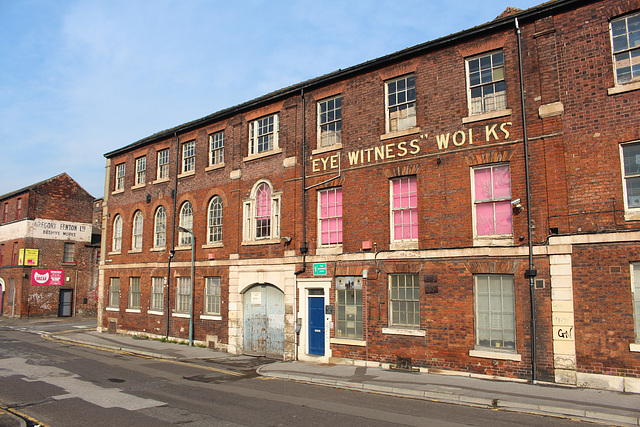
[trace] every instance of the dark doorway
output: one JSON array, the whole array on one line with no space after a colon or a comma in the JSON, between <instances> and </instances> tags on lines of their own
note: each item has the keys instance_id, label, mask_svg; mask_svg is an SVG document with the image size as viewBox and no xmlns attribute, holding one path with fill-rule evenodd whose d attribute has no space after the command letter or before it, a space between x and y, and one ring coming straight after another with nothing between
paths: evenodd
<instances>
[{"instance_id":1,"label":"dark doorway","mask_svg":"<svg viewBox=\"0 0 640 427\"><path fill-rule=\"evenodd\" d=\"M72 314L72 303L73 289L60 289L59 301L59 305L58 316L61 317L70 317Z\"/></svg>"}]
</instances>

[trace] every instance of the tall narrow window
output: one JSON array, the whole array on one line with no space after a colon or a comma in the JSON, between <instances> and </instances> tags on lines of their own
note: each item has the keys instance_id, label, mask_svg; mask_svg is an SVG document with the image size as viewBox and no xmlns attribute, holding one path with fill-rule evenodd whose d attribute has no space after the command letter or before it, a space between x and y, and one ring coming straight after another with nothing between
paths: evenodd
<instances>
[{"instance_id":1,"label":"tall narrow window","mask_svg":"<svg viewBox=\"0 0 640 427\"><path fill-rule=\"evenodd\" d=\"M205 291L206 303L205 311L207 314L218 315L221 313L221 297L220 299L221 291L221 282L220 277L206 277L206 287Z\"/></svg>"},{"instance_id":2,"label":"tall narrow window","mask_svg":"<svg viewBox=\"0 0 640 427\"><path fill-rule=\"evenodd\" d=\"M640 11L636 13L618 18L611 21L611 34L616 83L618 85L640 80Z\"/></svg>"},{"instance_id":3,"label":"tall narrow window","mask_svg":"<svg viewBox=\"0 0 640 427\"><path fill-rule=\"evenodd\" d=\"M386 119L386 126L387 132L395 132L411 128L416 126L416 101L415 78L412 74L396 79L387 82L385 86L386 94L386 106L387 110Z\"/></svg>"},{"instance_id":4,"label":"tall narrow window","mask_svg":"<svg viewBox=\"0 0 640 427\"><path fill-rule=\"evenodd\" d=\"M191 305L191 281L190 277L177 277L177 286L176 311L179 313L189 313Z\"/></svg>"},{"instance_id":5,"label":"tall narrow window","mask_svg":"<svg viewBox=\"0 0 640 427\"><path fill-rule=\"evenodd\" d=\"M4 256L5 246L6 245L2 244L0 246L0 267L4 265Z\"/></svg>"},{"instance_id":6,"label":"tall narrow window","mask_svg":"<svg viewBox=\"0 0 640 427\"><path fill-rule=\"evenodd\" d=\"M640 210L640 143L622 145L622 152L624 175L624 183L625 203L627 210Z\"/></svg>"},{"instance_id":7,"label":"tall narrow window","mask_svg":"<svg viewBox=\"0 0 640 427\"><path fill-rule=\"evenodd\" d=\"M413 327L420 327L420 293L418 275L414 274L392 274L389 276L390 286L390 323L392 326Z\"/></svg>"},{"instance_id":8,"label":"tall narrow window","mask_svg":"<svg viewBox=\"0 0 640 427\"><path fill-rule=\"evenodd\" d=\"M154 232L154 247L161 248L166 246L166 210L164 206L160 206L156 211L155 217Z\"/></svg>"},{"instance_id":9,"label":"tall narrow window","mask_svg":"<svg viewBox=\"0 0 640 427\"><path fill-rule=\"evenodd\" d=\"M70 242L66 242L64 243L63 252L63 258L62 262L65 263L73 263L74 261L75 244Z\"/></svg>"},{"instance_id":10,"label":"tall narrow window","mask_svg":"<svg viewBox=\"0 0 640 427\"><path fill-rule=\"evenodd\" d=\"M341 96L336 97L318 102L318 125L319 147L325 147L341 143L341 132L342 128L341 109Z\"/></svg>"},{"instance_id":11,"label":"tall narrow window","mask_svg":"<svg viewBox=\"0 0 640 427\"><path fill-rule=\"evenodd\" d=\"M6 223L8 220L8 203L7 201L4 205L3 219L3 223Z\"/></svg>"},{"instance_id":12,"label":"tall narrow window","mask_svg":"<svg viewBox=\"0 0 640 427\"><path fill-rule=\"evenodd\" d=\"M269 242L279 237L280 221L280 202L281 194L273 192L270 184L264 181L260 181L254 185L249 198L243 202L243 242L247 243L261 241L265 240Z\"/></svg>"},{"instance_id":13,"label":"tall narrow window","mask_svg":"<svg viewBox=\"0 0 640 427\"><path fill-rule=\"evenodd\" d=\"M633 299L633 304L635 323L635 342L640 344L640 263L631 263L631 287Z\"/></svg>"},{"instance_id":14,"label":"tall narrow window","mask_svg":"<svg viewBox=\"0 0 640 427\"><path fill-rule=\"evenodd\" d=\"M223 131L210 135L210 140L209 149L210 159L209 164L210 166L224 164L224 131Z\"/></svg>"},{"instance_id":15,"label":"tall narrow window","mask_svg":"<svg viewBox=\"0 0 640 427\"><path fill-rule=\"evenodd\" d=\"M141 157L137 159L136 160L136 171L135 184L136 186L140 186L145 185L146 181L146 157Z\"/></svg>"},{"instance_id":16,"label":"tall narrow window","mask_svg":"<svg viewBox=\"0 0 640 427\"><path fill-rule=\"evenodd\" d=\"M126 165L127 164L123 163L116 166L116 175L115 190L123 190L125 185L125 173Z\"/></svg>"},{"instance_id":17,"label":"tall narrow window","mask_svg":"<svg viewBox=\"0 0 640 427\"><path fill-rule=\"evenodd\" d=\"M265 238L270 237L271 231L271 189L269 185L263 182L258 188L256 198L256 223L255 227L256 231L256 238Z\"/></svg>"},{"instance_id":18,"label":"tall narrow window","mask_svg":"<svg viewBox=\"0 0 640 427\"><path fill-rule=\"evenodd\" d=\"M119 278L111 278L110 280L109 295L109 307L112 308L119 308Z\"/></svg>"},{"instance_id":19,"label":"tall narrow window","mask_svg":"<svg viewBox=\"0 0 640 427\"><path fill-rule=\"evenodd\" d=\"M468 94L470 115L479 114L493 111L506 109L506 89L503 52L499 51L468 59L466 62L467 66Z\"/></svg>"},{"instance_id":20,"label":"tall narrow window","mask_svg":"<svg viewBox=\"0 0 640 427\"><path fill-rule=\"evenodd\" d=\"M182 173L190 172L195 170L195 141L190 141L182 145L182 154L183 158L182 165Z\"/></svg>"},{"instance_id":21,"label":"tall narrow window","mask_svg":"<svg viewBox=\"0 0 640 427\"><path fill-rule=\"evenodd\" d=\"M473 170L474 186L474 204L475 208L476 236L507 235L512 235L512 217L510 171L508 165L493 165L495 166L481 167Z\"/></svg>"},{"instance_id":22,"label":"tall narrow window","mask_svg":"<svg viewBox=\"0 0 640 427\"><path fill-rule=\"evenodd\" d=\"M140 285L140 277L130 277L129 300L129 308L134 309L140 309L140 298L141 294Z\"/></svg>"},{"instance_id":23,"label":"tall narrow window","mask_svg":"<svg viewBox=\"0 0 640 427\"><path fill-rule=\"evenodd\" d=\"M513 276L499 275L475 275L474 279L475 283L475 310L476 346L496 349L515 350L515 305Z\"/></svg>"},{"instance_id":24,"label":"tall narrow window","mask_svg":"<svg viewBox=\"0 0 640 427\"><path fill-rule=\"evenodd\" d=\"M392 241L414 241L418 239L417 187L417 180L416 176L410 176L408 177L395 178L390 181L391 189L391 219Z\"/></svg>"},{"instance_id":25,"label":"tall narrow window","mask_svg":"<svg viewBox=\"0 0 640 427\"><path fill-rule=\"evenodd\" d=\"M112 247L112 251L120 251L122 243L122 217L117 214L113 222L113 232Z\"/></svg>"},{"instance_id":26,"label":"tall narrow window","mask_svg":"<svg viewBox=\"0 0 640 427\"><path fill-rule=\"evenodd\" d=\"M193 227L193 212L191 203L187 201L182 206L180 212L180 218L179 222L181 227L192 231ZM191 234L181 231L179 233L179 238L180 246L190 246L192 238L191 239Z\"/></svg>"},{"instance_id":27,"label":"tall narrow window","mask_svg":"<svg viewBox=\"0 0 640 427\"><path fill-rule=\"evenodd\" d=\"M151 298L150 305L151 310L159 311L163 310L164 292L164 285L165 279L162 277L153 277L152 280Z\"/></svg>"},{"instance_id":28,"label":"tall narrow window","mask_svg":"<svg viewBox=\"0 0 640 427\"><path fill-rule=\"evenodd\" d=\"M221 197L216 195L210 200L208 211L208 224L207 243L217 243L222 242L222 234L223 212L223 205Z\"/></svg>"},{"instance_id":29,"label":"tall narrow window","mask_svg":"<svg viewBox=\"0 0 640 427\"><path fill-rule=\"evenodd\" d=\"M18 265L19 256L17 255L19 254L18 247L18 243L14 241L13 246L12 261L12 265Z\"/></svg>"},{"instance_id":30,"label":"tall narrow window","mask_svg":"<svg viewBox=\"0 0 640 427\"><path fill-rule=\"evenodd\" d=\"M336 338L360 340L363 338L363 304L362 281L361 277L346 276L336 277L336 330L335 334Z\"/></svg>"},{"instance_id":31,"label":"tall narrow window","mask_svg":"<svg viewBox=\"0 0 640 427\"><path fill-rule=\"evenodd\" d=\"M132 243L132 249L138 250L142 250L143 230L143 217L142 212L138 210L134 216L133 222Z\"/></svg>"},{"instance_id":32,"label":"tall narrow window","mask_svg":"<svg viewBox=\"0 0 640 427\"><path fill-rule=\"evenodd\" d=\"M322 190L318 192L319 201L320 240L322 245L333 245L342 243L342 188L332 188L330 189Z\"/></svg>"},{"instance_id":33,"label":"tall narrow window","mask_svg":"<svg viewBox=\"0 0 640 427\"><path fill-rule=\"evenodd\" d=\"M157 179L160 180L169 178L169 149L163 149L157 153Z\"/></svg>"},{"instance_id":34,"label":"tall narrow window","mask_svg":"<svg viewBox=\"0 0 640 427\"><path fill-rule=\"evenodd\" d=\"M279 118L279 114L275 114L254 121L249 124L249 154L252 155L274 150L278 148Z\"/></svg>"},{"instance_id":35,"label":"tall narrow window","mask_svg":"<svg viewBox=\"0 0 640 427\"><path fill-rule=\"evenodd\" d=\"M22 200L23 199L19 198L17 200L17 205L16 220L19 220L21 217L22 204Z\"/></svg>"}]
</instances>

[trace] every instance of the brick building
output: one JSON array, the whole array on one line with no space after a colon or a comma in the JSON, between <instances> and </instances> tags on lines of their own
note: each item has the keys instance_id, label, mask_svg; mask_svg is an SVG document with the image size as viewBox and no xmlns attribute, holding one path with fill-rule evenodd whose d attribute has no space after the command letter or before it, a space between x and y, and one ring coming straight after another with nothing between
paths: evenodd
<instances>
[{"instance_id":1,"label":"brick building","mask_svg":"<svg viewBox=\"0 0 640 427\"><path fill-rule=\"evenodd\" d=\"M65 316L97 314L98 260L100 248L100 229L92 226L94 198L65 173L57 176L10 193L0 196L0 284L2 295L0 305L0 315L10 317Z\"/></svg>"},{"instance_id":2,"label":"brick building","mask_svg":"<svg viewBox=\"0 0 640 427\"><path fill-rule=\"evenodd\" d=\"M636 0L560 0L522 11L510 8L492 22L292 86L156 134L106 154L107 166L104 204L99 329L194 340L235 353L275 353L286 359L389 365L562 383L640 392L640 180L640 3ZM191 282L192 252L195 280Z\"/></svg>"}]
</instances>

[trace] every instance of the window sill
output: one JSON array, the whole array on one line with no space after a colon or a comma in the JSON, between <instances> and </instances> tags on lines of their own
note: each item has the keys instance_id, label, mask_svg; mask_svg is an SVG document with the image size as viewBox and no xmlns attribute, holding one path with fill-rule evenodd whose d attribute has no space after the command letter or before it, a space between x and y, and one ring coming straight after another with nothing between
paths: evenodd
<instances>
[{"instance_id":1,"label":"window sill","mask_svg":"<svg viewBox=\"0 0 640 427\"><path fill-rule=\"evenodd\" d=\"M344 345L359 346L363 347L366 346L366 341L362 340L349 339L337 338L331 338L330 340L330 344L337 344Z\"/></svg>"},{"instance_id":2,"label":"window sill","mask_svg":"<svg viewBox=\"0 0 640 427\"><path fill-rule=\"evenodd\" d=\"M338 244L340 245L335 245L318 247L316 250L316 255L331 255L340 254L343 252L343 248L342 244Z\"/></svg>"},{"instance_id":3,"label":"window sill","mask_svg":"<svg viewBox=\"0 0 640 427\"><path fill-rule=\"evenodd\" d=\"M168 182L170 181L170 178L168 177L164 178L161 178L156 180L151 183L153 184L158 184Z\"/></svg>"},{"instance_id":4,"label":"window sill","mask_svg":"<svg viewBox=\"0 0 640 427\"><path fill-rule=\"evenodd\" d=\"M418 250L419 248L419 244L417 240L408 240L404 241L392 241L390 244L390 250Z\"/></svg>"},{"instance_id":5,"label":"window sill","mask_svg":"<svg viewBox=\"0 0 640 427\"><path fill-rule=\"evenodd\" d=\"M388 328L382 328L382 334L399 335L426 337L426 331L418 329L405 329L394 327L390 327Z\"/></svg>"},{"instance_id":6,"label":"window sill","mask_svg":"<svg viewBox=\"0 0 640 427\"><path fill-rule=\"evenodd\" d=\"M123 189L118 189L116 190L115 190L110 194L114 195L124 193L125 190Z\"/></svg>"},{"instance_id":7,"label":"window sill","mask_svg":"<svg viewBox=\"0 0 640 427\"><path fill-rule=\"evenodd\" d=\"M222 320L222 316L220 315L200 315L199 319L200 318L202 320L215 320L219 321Z\"/></svg>"},{"instance_id":8,"label":"window sill","mask_svg":"<svg viewBox=\"0 0 640 427\"><path fill-rule=\"evenodd\" d=\"M512 109L503 109L505 110L500 110L479 114L473 115L466 117L462 118L462 122L463 124L475 122L492 119L512 115Z\"/></svg>"},{"instance_id":9,"label":"window sill","mask_svg":"<svg viewBox=\"0 0 640 427\"><path fill-rule=\"evenodd\" d=\"M187 246L179 246L175 247L174 251L182 251L191 250L191 245Z\"/></svg>"},{"instance_id":10,"label":"window sill","mask_svg":"<svg viewBox=\"0 0 640 427\"><path fill-rule=\"evenodd\" d=\"M147 314L154 315L164 315L164 312L162 311L149 310L148 309Z\"/></svg>"},{"instance_id":11,"label":"window sill","mask_svg":"<svg viewBox=\"0 0 640 427\"><path fill-rule=\"evenodd\" d=\"M63 266L75 266L77 265L76 262L61 262L60 265Z\"/></svg>"},{"instance_id":12,"label":"window sill","mask_svg":"<svg viewBox=\"0 0 640 427\"><path fill-rule=\"evenodd\" d=\"M149 250L152 252L159 252L166 251L166 247L154 247Z\"/></svg>"},{"instance_id":13,"label":"window sill","mask_svg":"<svg viewBox=\"0 0 640 427\"><path fill-rule=\"evenodd\" d=\"M421 131L420 127L413 127L402 130L392 132L388 132L383 135L380 136L380 140L385 140L403 136L415 134L420 132Z\"/></svg>"},{"instance_id":14,"label":"window sill","mask_svg":"<svg viewBox=\"0 0 640 427\"><path fill-rule=\"evenodd\" d=\"M640 343L630 343L630 351L633 352L640 352Z\"/></svg>"},{"instance_id":15,"label":"window sill","mask_svg":"<svg viewBox=\"0 0 640 427\"><path fill-rule=\"evenodd\" d=\"M479 237L475 237L473 243L473 247L492 246L509 246L513 245L513 235L507 235L505 236L497 236Z\"/></svg>"},{"instance_id":16,"label":"window sill","mask_svg":"<svg viewBox=\"0 0 640 427\"><path fill-rule=\"evenodd\" d=\"M225 167L225 163L224 162L222 163L211 165L205 168L205 171L209 172L210 171L219 170L217 169L222 169Z\"/></svg>"},{"instance_id":17,"label":"window sill","mask_svg":"<svg viewBox=\"0 0 640 427\"><path fill-rule=\"evenodd\" d=\"M275 148L277 149L267 151L257 154L251 154L246 157L243 158L243 162L246 162L258 159L263 158L282 153L282 149L280 148Z\"/></svg>"},{"instance_id":18,"label":"window sill","mask_svg":"<svg viewBox=\"0 0 640 427\"><path fill-rule=\"evenodd\" d=\"M107 253L107 255L120 255L121 253L121 251L119 250L117 251L112 251Z\"/></svg>"},{"instance_id":19,"label":"window sill","mask_svg":"<svg viewBox=\"0 0 640 427\"><path fill-rule=\"evenodd\" d=\"M119 308L110 307L106 307L106 311L114 312L118 312L120 311Z\"/></svg>"},{"instance_id":20,"label":"window sill","mask_svg":"<svg viewBox=\"0 0 640 427\"><path fill-rule=\"evenodd\" d=\"M190 318L190 314L186 313L172 313L172 317L185 318Z\"/></svg>"},{"instance_id":21,"label":"window sill","mask_svg":"<svg viewBox=\"0 0 640 427\"><path fill-rule=\"evenodd\" d=\"M474 350L469 350L469 356L473 357L482 358L503 360L507 360L521 362L521 355L514 352L510 353L497 351L493 350Z\"/></svg>"},{"instance_id":22,"label":"window sill","mask_svg":"<svg viewBox=\"0 0 640 427\"><path fill-rule=\"evenodd\" d=\"M280 238L272 238L270 239L252 240L248 241L244 241L240 244L244 246L259 245L263 245L280 243L282 242Z\"/></svg>"},{"instance_id":23,"label":"window sill","mask_svg":"<svg viewBox=\"0 0 640 427\"><path fill-rule=\"evenodd\" d=\"M314 155L320 154L332 151L339 150L343 148L342 143L338 143L336 144L324 147L317 148L312 150L311 154Z\"/></svg>"},{"instance_id":24,"label":"window sill","mask_svg":"<svg viewBox=\"0 0 640 427\"><path fill-rule=\"evenodd\" d=\"M132 249L128 251L129 254L136 253L142 253L142 249Z\"/></svg>"},{"instance_id":25,"label":"window sill","mask_svg":"<svg viewBox=\"0 0 640 427\"><path fill-rule=\"evenodd\" d=\"M638 90L640 89L640 82L631 82L633 83L629 83L613 87L608 89L608 95L612 95Z\"/></svg>"},{"instance_id":26,"label":"window sill","mask_svg":"<svg viewBox=\"0 0 640 427\"><path fill-rule=\"evenodd\" d=\"M202 248L205 249L217 248L221 248L223 247L223 243L221 242L217 242L213 243L209 243L202 245Z\"/></svg>"},{"instance_id":27,"label":"window sill","mask_svg":"<svg viewBox=\"0 0 640 427\"><path fill-rule=\"evenodd\" d=\"M142 189L146 187L146 183L142 184L140 184L132 186L131 189L131 190L135 190Z\"/></svg>"},{"instance_id":28,"label":"window sill","mask_svg":"<svg viewBox=\"0 0 640 427\"><path fill-rule=\"evenodd\" d=\"M178 175L178 179L184 178L192 176L196 175L195 174L195 170L191 170L191 171L184 172Z\"/></svg>"},{"instance_id":29,"label":"window sill","mask_svg":"<svg viewBox=\"0 0 640 427\"><path fill-rule=\"evenodd\" d=\"M640 220L640 212L630 211L626 211L625 214L625 221L636 221Z\"/></svg>"},{"instance_id":30,"label":"window sill","mask_svg":"<svg viewBox=\"0 0 640 427\"><path fill-rule=\"evenodd\" d=\"M125 311L125 312L130 313L141 313L141 309L137 308L127 308Z\"/></svg>"}]
</instances>

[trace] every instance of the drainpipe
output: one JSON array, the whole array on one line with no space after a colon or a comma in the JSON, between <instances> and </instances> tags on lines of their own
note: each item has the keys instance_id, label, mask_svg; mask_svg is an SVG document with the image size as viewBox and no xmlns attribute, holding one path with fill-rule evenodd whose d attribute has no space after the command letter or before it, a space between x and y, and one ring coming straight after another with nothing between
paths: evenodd
<instances>
[{"instance_id":1,"label":"drainpipe","mask_svg":"<svg viewBox=\"0 0 640 427\"><path fill-rule=\"evenodd\" d=\"M523 74L521 38L521 33L517 17L515 20L515 25L517 32L519 66L520 86L522 116L523 138L525 162L526 195L527 213L528 249L529 267L525 274L525 278L529 278L530 296L531 324L531 379L532 383L536 384L536 326L535 311L534 288L534 279L537 273L533 264L533 248L532 239L531 216L530 176L529 171L529 164L528 143L525 104L525 98Z\"/></svg>"},{"instance_id":2,"label":"drainpipe","mask_svg":"<svg viewBox=\"0 0 640 427\"><path fill-rule=\"evenodd\" d=\"M173 213L171 227L171 250L170 250L167 268L166 293L166 305L165 309L166 315L166 339L169 340L170 328L170 283L171 261L175 253L175 225L176 217L177 197L178 177L179 165L180 167L179 156L180 150L179 139L176 132L174 132L174 136L176 144L176 164L174 188L172 193L173 203ZM165 234L166 232L166 226L165 228Z\"/></svg>"}]
</instances>

